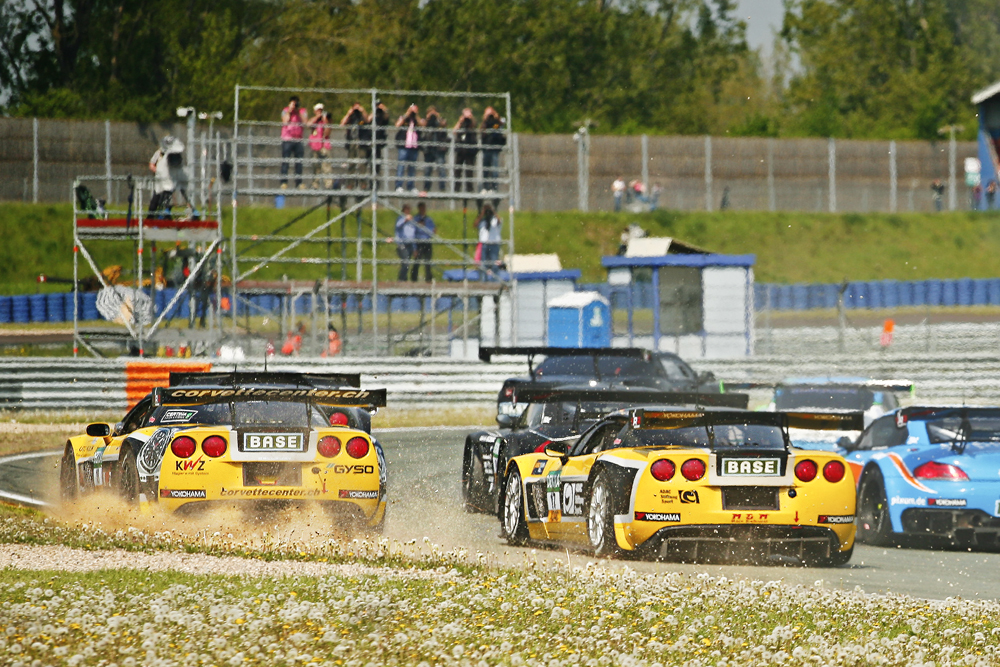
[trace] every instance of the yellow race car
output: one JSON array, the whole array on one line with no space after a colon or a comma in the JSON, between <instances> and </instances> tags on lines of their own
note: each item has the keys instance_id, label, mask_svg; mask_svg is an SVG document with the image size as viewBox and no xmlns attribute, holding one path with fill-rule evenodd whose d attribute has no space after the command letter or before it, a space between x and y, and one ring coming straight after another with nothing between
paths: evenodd
<instances>
[{"instance_id":1,"label":"yellow race car","mask_svg":"<svg viewBox=\"0 0 1000 667\"><path fill-rule=\"evenodd\" d=\"M156 388L117 424L90 423L86 435L69 439L60 469L63 500L72 500L103 486L126 500L153 503L171 512L190 512L220 504L237 505L257 511L295 503L319 503L332 514L336 525L381 531L385 521L387 478L384 452L370 433L370 411L385 405L385 389L361 389L359 375L236 372L232 373L173 373L168 388Z\"/></svg>"},{"instance_id":2,"label":"yellow race car","mask_svg":"<svg viewBox=\"0 0 1000 667\"><path fill-rule=\"evenodd\" d=\"M788 438L788 427L827 430L856 430L863 426L863 413L756 412L730 409L667 407L624 410L611 414L585 432L575 443L553 442L543 452L513 457L504 472L502 501L498 512L504 537L514 546L530 540L591 548L597 555L618 556L629 554L656 558L765 560L794 558L811 565L832 566L845 564L852 555L855 536L855 489L844 458L832 452L794 449Z\"/></svg>"}]
</instances>

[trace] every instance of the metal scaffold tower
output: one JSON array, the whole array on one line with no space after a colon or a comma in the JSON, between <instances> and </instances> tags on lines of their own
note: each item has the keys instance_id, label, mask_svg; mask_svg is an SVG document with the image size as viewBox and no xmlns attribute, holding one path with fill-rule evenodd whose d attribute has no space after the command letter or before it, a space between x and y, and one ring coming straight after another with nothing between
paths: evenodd
<instances>
[{"instance_id":1,"label":"metal scaffold tower","mask_svg":"<svg viewBox=\"0 0 1000 667\"><path fill-rule=\"evenodd\" d=\"M234 106L232 215L228 267L232 277L231 337L249 335L254 315L265 321L278 310L282 329L290 332L298 305L304 299L313 324L312 351L322 349L321 332L339 325L346 352L354 354L440 354L460 342L462 354L471 354L469 338L479 338L482 324L469 310L489 299L492 313L499 312L500 295L512 287L502 262L478 257L479 233L474 223L487 205L498 214L502 201L507 207L502 239L493 245L512 256L514 249L516 187L516 136L512 134L510 93L468 93L397 90L236 86ZM423 262L426 282L417 282L417 271L406 274L408 261L395 236L395 222L406 207L422 203L430 212L463 209L462 239L433 234L421 241L429 248ZM286 221L263 234L244 231L245 206L265 205L289 209ZM392 330L393 313L403 303L419 303L419 324L410 319ZM487 323L499 338L501 317ZM357 320L357 331L348 331L348 315ZM280 274L292 270L300 276L290 280Z\"/></svg>"},{"instance_id":2,"label":"metal scaffold tower","mask_svg":"<svg viewBox=\"0 0 1000 667\"><path fill-rule=\"evenodd\" d=\"M147 213L143 207L154 191L153 179L127 176L79 176L73 182L73 299L74 357L81 348L95 356L102 356L98 348L103 341L124 345L130 353L139 356L161 353L187 355L193 346L196 353L213 353L222 335L222 264L223 236L218 191L216 187L213 215L206 218L192 211ZM101 183L94 191L110 191L112 182L127 186L128 200L114 205L93 199L87 184ZM186 328L166 331L171 321L179 316ZM82 322L101 321L100 326L82 326ZM196 320L202 320L201 329L195 328ZM81 257L84 265L81 276Z\"/></svg>"}]
</instances>

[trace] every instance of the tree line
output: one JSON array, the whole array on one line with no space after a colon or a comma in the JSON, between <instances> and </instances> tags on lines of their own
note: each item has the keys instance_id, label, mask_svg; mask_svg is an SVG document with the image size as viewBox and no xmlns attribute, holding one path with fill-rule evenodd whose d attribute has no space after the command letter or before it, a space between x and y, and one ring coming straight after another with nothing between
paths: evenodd
<instances>
[{"instance_id":1,"label":"tree line","mask_svg":"<svg viewBox=\"0 0 1000 667\"><path fill-rule=\"evenodd\" d=\"M869 138L935 138L943 124L963 123L966 137L974 137L975 111L968 100L974 91L1000 79L1000 4L994 0L784 0L785 18L769 57L747 47L745 22L737 16L735 0L277 0L8 0L0 5L0 106L5 115L77 118L108 118L143 122L170 121L177 106L224 110L231 117L234 84L319 87L511 92L516 131L567 132L587 121L597 133L709 134L739 136L823 136ZM278 111L261 108L249 111L274 115Z\"/></svg>"}]
</instances>

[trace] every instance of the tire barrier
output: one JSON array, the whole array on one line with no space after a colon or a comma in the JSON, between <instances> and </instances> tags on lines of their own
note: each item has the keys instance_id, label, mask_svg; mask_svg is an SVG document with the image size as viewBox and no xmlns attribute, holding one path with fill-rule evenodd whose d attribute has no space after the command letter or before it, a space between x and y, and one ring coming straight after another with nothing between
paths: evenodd
<instances>
[{"instance_id":1,"label":"tire barrier","mask_svg":"<svg viewBox=\"0 0 1000 667\"><path fill-rule=\"evenodd\" d=\"M984 279L963 278L951 280L930 279L922 281L899 281L891 280L848 283L844 292L844 304L846 309L888 309L914 307L947 307L1000 306L1000 278ZM836 308L841 284L805 284L783 285L757 283L755 287L755 304L758 310L795 311Z\"/></svg>"}]
</instances>

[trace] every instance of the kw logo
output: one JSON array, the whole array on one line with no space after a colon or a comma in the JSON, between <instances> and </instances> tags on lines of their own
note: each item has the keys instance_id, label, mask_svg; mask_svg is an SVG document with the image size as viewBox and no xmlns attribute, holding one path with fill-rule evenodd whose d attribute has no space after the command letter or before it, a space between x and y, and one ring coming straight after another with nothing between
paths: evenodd
<instances>
[{"instance_id":1,"label":"kw logo","mask_svg":"<svg viewBox=\"0 0 1000 667\"><path fill-rule=\"evenodd\" d=\"M695 490L684 490L679 492L680 502L683 504L699 504L700 502L698 492Z\"/></svg>"},{"instance_id":2,"label":"kw logo","mask_svg":"<svg viewBox=\"0 0 1000 667\"><path fill-rule=\"evenodd\" d=\"M180 472L203 471L205 463L202 456L194 460L187 460L175 461L175 471Z\"/></svg>"}]
</instances>

